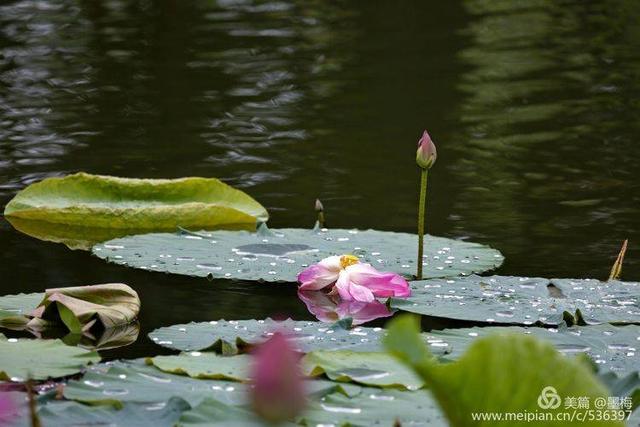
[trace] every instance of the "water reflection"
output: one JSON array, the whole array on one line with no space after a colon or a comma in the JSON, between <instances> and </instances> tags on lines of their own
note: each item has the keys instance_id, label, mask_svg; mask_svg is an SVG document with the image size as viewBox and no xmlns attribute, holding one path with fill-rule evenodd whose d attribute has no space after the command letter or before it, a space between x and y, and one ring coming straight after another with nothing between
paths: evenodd
<instances>
[{"instance_id":1,"label":"water reflection","mask_svg":"<svg viewBox=\"0 0 640 427\"><path fill-rule=\"evenodd\" d=\"M624 14L640 14L637 2L602 2L598 5L579 2L557 2L542 0L524 3L467 0L465 4L473 19L462 32L471 42L458 56L468 69L461 77L459 88L466 96L457 114L463 126L456 136L457 159L451 167L460 183L455 191L458 195L452 216L461 231L472 213L478 227L469 236L490 236L506 243L501 248L512 262L521 266L533 258L544 258L551 250L558 255L555 263L547 263L545 274L560 276L569 264L583 275L605 276L607 271L594 271L590 260L580 257L581 253L600 252L604 258L612 258L623 239L637 232L637 222L628 206L631 200L638 200L639 182L630 180L624 165L640 154L634 135L638 133L636 97L640 86L634 76L637 72L639 39L633 36L636 27Z\"/></svg>"},{"instance_id":2,"label":"water reflection","mask_svg":"<svg viewBox=\"0 0 640 427\"><path fill-rule=\"evenodd\" d=\"M299 291L298 296L305 304L310 312L319 320L323 322L333 323L341 319L352 318L352 325L360 325L376 319L392 316L393 312L386 305L379 301L367 302L341 300L339 296L329 294L322 291Z\"/></svg>"}]
</instances>

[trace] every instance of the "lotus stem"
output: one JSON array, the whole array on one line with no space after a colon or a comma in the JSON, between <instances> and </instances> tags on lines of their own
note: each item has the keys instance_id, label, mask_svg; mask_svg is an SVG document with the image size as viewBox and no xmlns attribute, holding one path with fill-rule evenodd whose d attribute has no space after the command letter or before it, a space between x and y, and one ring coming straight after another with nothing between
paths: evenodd
<instances>
[{"instance_id":1,"label":"lotus stem","mask_svg":"<svg viewBox=\"0 0 640 427\"><path fill-rule=\"evenodd\" d=\"M317 213L317 219L318 223L321 228L325 227L325 223L324 208L322 202L318 199L316 199L315 205L315 209Z\"/></svg>"},{"instance_id":2,"label":"lotus stem","mask_svg":"<svg viewBox=\"0 0 640 427\"><path fill-rule=\"evenodd\" d=\"M37 413L37 406L35 398L35 394L33 384L33 380L29 377L25 383L27 393L28 405L31 427L42 427L42 424Z\"/></svg>"},{"instance_id":3,"label":"lotus stem","mask_svg":"<svg viewBox=\"0 0 640 427\"><path fill-rule=\"evenodd\" d=\"M622 245L621 249L617 257L617 258L612 267L608 280L618 280L620 277L622 269L622 266L626 252L628 243L628 240L625 240Z\"/></svg>"},{"instance_id":4,"label":"lotus stem","mask_svg":"<svg viewBox=\"0 0 640 427\"><path fill-rule=\"evenodd\" d=\"M421 280L423 276L423 261L424 243L425 221L425 217L426 199L427 189L428 169L424 168L421 168L421 178L419 202L418 221L418 246L417 269L417 275L416 273L417 280Z\"/></svg>"}]
</instances>

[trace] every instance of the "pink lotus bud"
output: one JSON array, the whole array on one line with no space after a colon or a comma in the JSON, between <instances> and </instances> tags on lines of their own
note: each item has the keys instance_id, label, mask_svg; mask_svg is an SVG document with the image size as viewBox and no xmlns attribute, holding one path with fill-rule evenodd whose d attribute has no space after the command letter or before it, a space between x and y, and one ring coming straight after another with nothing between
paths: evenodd
<instances>
[{"instance_id":1,"label":"pink lotus bud","mask_svg":"<svg viewBox=\"0 0 640 427\"><path fill-rule=\"evenodd\" d=\"M436 147L429 135L425 129L422 136L418 142L418 147L416 155L416 161L419 167L425 169L430 169L436 161L437 156Z\"/></svg>"},{"instance_id":2,"label":"pink lotus bud","mask_svg":"<svg viewBox=\"0 0 640 427\"><path fill-rule=\"evenodd\" d=\"M254 411L265 420L272 423L277 423L292 419L301 412L306 404L306 398L301 370L299 363L300 355L293 349L285 336L277 331L272 337L257 348L252 366L253 387L251 389L251 400Z\"/></svg>"},{"instance_id":3,"label":"pink lotus bud","mask_svg":"<svg viewBox=\"0 0 640 427\"><path fill-rule=\"evenodd\" d=\"M316 199L315 204L315 211L318 212L323 212L324 210L324 208L322 202L318 199Z\"/></svg>"}]
</instances>

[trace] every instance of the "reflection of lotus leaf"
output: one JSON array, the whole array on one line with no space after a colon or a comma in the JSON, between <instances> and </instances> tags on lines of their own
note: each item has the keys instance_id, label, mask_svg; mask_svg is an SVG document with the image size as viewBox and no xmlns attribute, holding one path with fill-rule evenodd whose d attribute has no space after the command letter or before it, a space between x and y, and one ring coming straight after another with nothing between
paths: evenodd
<instances>
[{"instance_id":1,"label":"reflection of lotus leaf","mask_svg":"<svg viewBox=\"0 0 640 427\"><path fill-rule=\"evenodd\" d=\"M417 236L411 234L368 230L317 229L312 230L296 229L282 229L270 230L263 226L257 232L233 231L158 233L133 236L116 239L94 246L93 251L95 255L114 263L142 269L202 277L252 280L296 282L299 271L331 255L353 254L382 271L393 271L409 277L415 273L415 247L417 243ZM486 271L498 267L503 261L502 255L494 249L479 244L432 236L427 236L425 240L425 277L445 277Z\"/></svg>"}]
</instances>

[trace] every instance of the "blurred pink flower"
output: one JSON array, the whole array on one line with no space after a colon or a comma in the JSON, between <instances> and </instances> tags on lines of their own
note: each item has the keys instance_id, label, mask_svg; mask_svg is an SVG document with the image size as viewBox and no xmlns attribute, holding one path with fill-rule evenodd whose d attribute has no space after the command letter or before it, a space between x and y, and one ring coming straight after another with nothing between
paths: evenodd
<instances>
[{"instance_id":1,"label":"blurred pink flower","mask_svg":"<svg viewBox=\"0 0 640 427\"><path fill-rule=\"evenodd\" d=\"M253 409L260 417L269 422L276 423L292 419L302 411L306 404L306 397L303 380L302 371L299 364L300 356L292 347L283 333L277 331L270 339L259 345L254 353L254 358L251 369L251 376L253 383L251 390L251 401Z\"/></svg>"},{"instance_id":2,"label":"blurred pink flower","mask_svg":"<svg viewBox=\"0 0 640 427\"><path fill-rule=\"evenodd\" d=\"M353 301L355 300L345 301L341 300L338 296L328 294L322 291L299 291L298 296L305 304L310 312L320 321L332 323L344 318L352 318L352 325L360 325L379 318L388 317L392 315L392 313L385 304L378 301L369 302Z\"/></svg>"},{"instance_id":3,"label":"blurred pink flower","mask_svg":"<svg viewBox=\"0 0 640 427\"><path fill-rule=\"evenodd\" d=\"M380 272L368 264L360 263L358 258L352 255L344 255L342 256L331 256L322 260L318 263L307 268L298 275L298 279L301 284L299 289L303 291L324 289L329 286L336 286L332 291L338 292L341 298L346 301L354 300L364 302L373 302L376 298L397 297L410 297L410 289L406 280L397 274L389 272Z\"/></svg>"},{"instance_id":4,"label":"blurred pink flower","mask_svg":"<svg viewBox=\"0 0 640 427\"><path fill-rule=\"evenodd\" d=\"M14 396L9 392L0 392L0 426L8 425L18 416L19 408Z\"/></svg>"},{"instance_id":5,"label":"blurred pink flower","mask_svg":"<svg viewBox=\"0 0 640 427\"><path fill-rule=\"evenodd\" d=\"M437 157L437 152L436 147L429 135L425 129L422 136L418 142L418 147L416 155L416 161L419 167L426 169L430 169L436 161Z\"/></svg>"}]
</instances>

